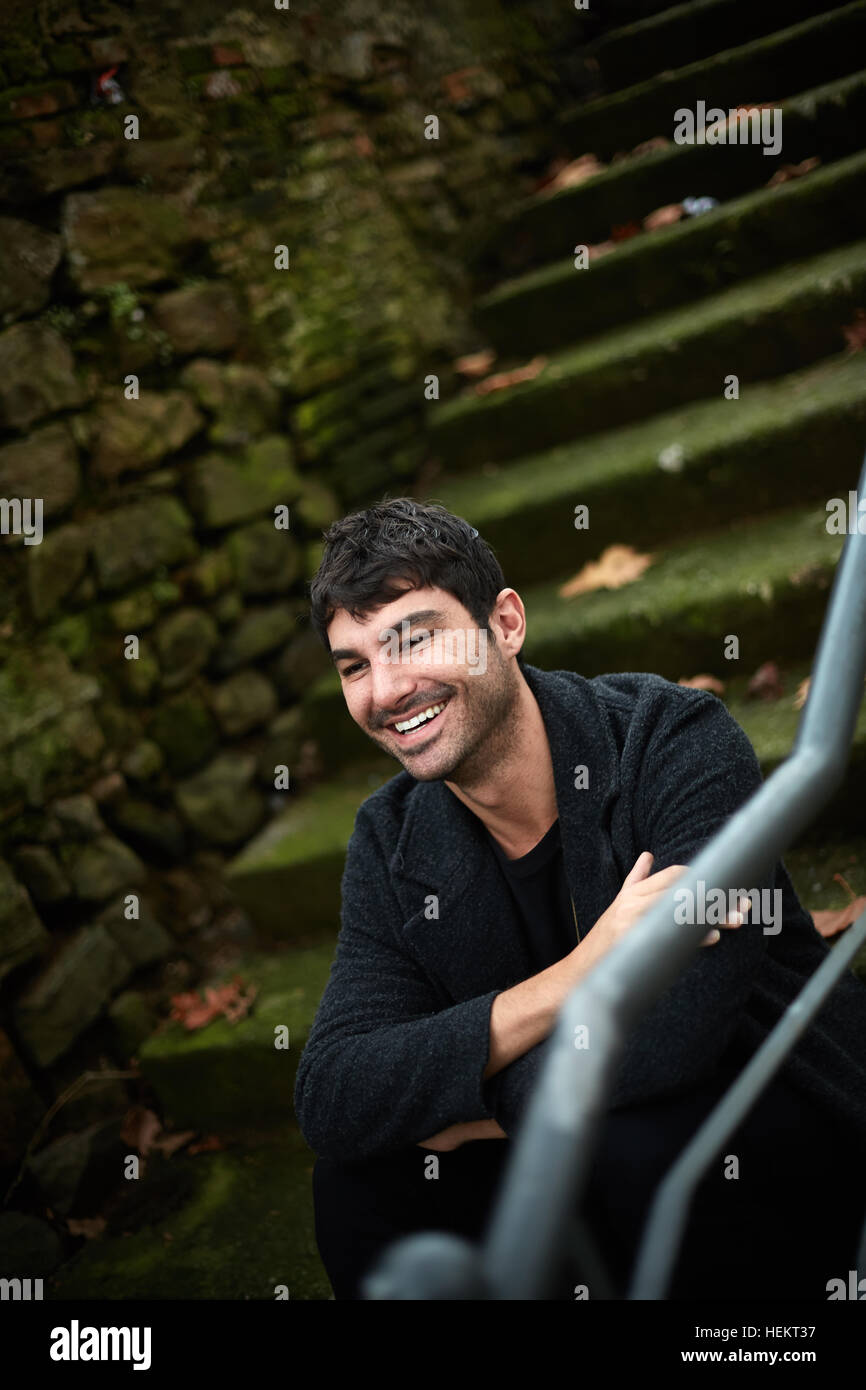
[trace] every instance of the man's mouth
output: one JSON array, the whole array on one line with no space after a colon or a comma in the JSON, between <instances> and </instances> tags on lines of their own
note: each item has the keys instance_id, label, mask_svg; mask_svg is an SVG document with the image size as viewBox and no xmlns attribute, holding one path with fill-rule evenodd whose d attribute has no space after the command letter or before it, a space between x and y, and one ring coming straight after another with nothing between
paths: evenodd
<instances>
[{"instance_id":1,"label":"man's mouth","mask_svg":"<svg viewBox=\"0 0 866 1390\"><path fill-rule=\"evenodd\" d=\"M395 734L400 741L407 743L420 740L424 735L426 728L437 723L449 700L436 702L426 707L420 707L411 714L393 722L386 726L389 731Z\"/></svg>"}]
</instances>

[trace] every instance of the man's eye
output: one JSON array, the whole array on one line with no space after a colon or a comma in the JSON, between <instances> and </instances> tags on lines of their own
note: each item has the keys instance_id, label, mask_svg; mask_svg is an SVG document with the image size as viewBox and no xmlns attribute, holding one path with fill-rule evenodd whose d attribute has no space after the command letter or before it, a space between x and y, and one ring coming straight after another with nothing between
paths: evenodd
<instances>
[{"instance_id":1,"label":"man's eye","mask_svg":"<svg viewBox=\"0 0 866 1390\"><path fill-rule=\"evenodd\" d=\"M409 642L411 648L428 639L430 635L427 631L415 634L410 637Z\"/></svg>"},{"instance_id":2,"label":"man's eye","mask_svg":"<svg viewBox=\"0 0 866 1390\"><path fill-rule=\"evenodd\" d=\"M355 663L349 667L343 669L342 673L343 677L345 677L351 674L358 669L361 663Z\"/></svg>"}]
</instances>

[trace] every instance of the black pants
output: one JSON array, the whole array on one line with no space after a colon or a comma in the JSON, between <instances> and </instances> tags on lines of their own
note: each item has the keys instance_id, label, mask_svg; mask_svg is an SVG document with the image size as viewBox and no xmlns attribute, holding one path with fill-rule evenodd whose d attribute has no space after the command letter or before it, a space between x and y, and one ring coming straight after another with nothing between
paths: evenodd
<instances>
[{"instance_id":1,"label":"black pants","mask_svg":"<svg viewBox=\"0 0 866 1390\"><path fill-rule=\"evenodd\" d=\"M674 1299L827 1299L826 1283L855 1269L860 1234L866 1214L866 1151L854 1134L777 1077L726 1144L696 1192L667 1297ZM363 1163L341 1164L319 1157L313 1169L313 1189L317 1245L337 1300L362 1299L361 1280L392 1241L413 1231L450 1231L476 1241L483 1235L512 1146L511 1140L471 1140L450 1153L438 1153L438 1178L426 1178L431 1151L415 1145ZM608 1112L579 1211L612 1280L616 1297L624 1297L645 1220L656 1185L731 1081L725 1076L687 1094ZM591 1285L582 1272L564 1266L551 1299L573 1300L577 1281ZM739 1177L724 1176L735 1169L728 1156L738 1159Z\"/></svg>"}]
</instances>

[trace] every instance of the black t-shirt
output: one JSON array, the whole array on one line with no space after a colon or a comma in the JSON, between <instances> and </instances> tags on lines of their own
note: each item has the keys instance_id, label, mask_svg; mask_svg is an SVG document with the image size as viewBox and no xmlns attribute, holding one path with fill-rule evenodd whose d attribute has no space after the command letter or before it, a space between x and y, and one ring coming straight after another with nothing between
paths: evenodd
<instances>
[{"instance_id":1,"label":"black t-shirt","mask_svg":"<svg viewBox=\"0 0 866 1390\"><path fill-rule=\"evenodd\" d=\"M569 890L565 874L558 818L543 838L526 854L517 859L509 859L494 837L486 832L504 877L512 893L522 918L535 974L560 960L578 944Z\"/></svg>"}]
</instances>

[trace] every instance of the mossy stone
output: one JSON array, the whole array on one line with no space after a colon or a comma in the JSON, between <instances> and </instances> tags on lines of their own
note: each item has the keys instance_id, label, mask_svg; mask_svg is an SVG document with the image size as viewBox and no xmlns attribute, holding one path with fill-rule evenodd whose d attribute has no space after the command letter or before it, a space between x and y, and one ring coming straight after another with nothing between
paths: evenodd
<instances>
[{"instance_id":1,"label":"mossy stone","mask_svg":"<svg viewBox=\"0 0 866 1390\"><path fill-rule=\"evenodd\" d=\"M197 608L187 607L173 612L160 623L155 632L154 639L162 671L162 682L165 689L173 689L185 683L206 664L218 641L218 630L215 622L209 614Z\"/></svg>"},{"instance_id":2,"label":"mossy stone","mask_svg":"<svg viewBox=\"0 0 866 1390\"><path fill-rule=\"evenodd\" d=\"M162 566L170 566L191 559L196 552L189 515L174 497L157 497L145 502L137 502L103 514L90 524L90 537L100 589L108 591L119 589L149 575Z\"/></svg>"},{"instance_id":3,"label":"mossy stone","mask_svg":"<svg viewBox=\"0 0 866 1390\"><path fill-rule=\"evenodd\" d=\"M271 718L277 706L277 695L272 684L256 670L245 670L237 673L213 688L210 693L211 704L221 728L226 735L233 737L246 733Z\"/></svg>"},{"instance_id":4,"label":"mossy stone","mask_svg":"<svg viewBox=\"0 0 866 1390\"><path fill-rule=\"evenodd\" d=\"M296 540L286 531L277 529L271 520L264 519L231 533L228 546L240 590L244 595L260 595L285 592L299 575L301 567L301 556Z\"/></svg>"},{"instance_id":5,"label":"mossy stone","mask_svg":"<svg viewBox=\"0 0 866 1390\"><path fill-rule=\"evenodd\" d=\"M224 752L199 772L179 783L175 790L176 802L181 813L191 828L207 842L222 846L233 846L248 838L261 824L266 812L263 796L251 785L255 770L255 759L250 755Z\"/></svg>"},{"instance_id":6,"label":"mossy stone","mask_svg":"<svg viewBox=\"0 0 866 1390\"><path fill-rule=\"evenodd\" d=\"M204 700L191 689L175 696L156 709L148 725L148 735L163 752L168 770L172 776L183 775L199 766L209 758L217 746L219 737L217 725Z\"/></svg>"}]
</instances>

